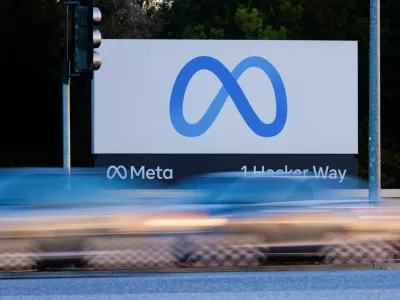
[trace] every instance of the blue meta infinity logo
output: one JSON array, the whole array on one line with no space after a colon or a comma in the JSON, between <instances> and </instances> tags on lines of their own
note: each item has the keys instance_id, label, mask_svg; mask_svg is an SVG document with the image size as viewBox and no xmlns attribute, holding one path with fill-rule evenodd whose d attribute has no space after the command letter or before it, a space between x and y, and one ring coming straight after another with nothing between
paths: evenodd
<instances>
[{"instance_id":1,"label":"blue meta infinity logo","mask_svg":"<svg viewBox=\"0 0 400 300\"><path fill-rule=\"evenodd\" d=\"M249 57L240 62L231 73L221 62L214 58L206 56L202 56L193 59L183 67L177 78L173 88L170 103L170 116L172 124L177 132L186 137L198 137L205 133L211 126L219 114L229 96L230 96L248 127L257 135L263 137L273 137L277 135L284 129L287 119L287 98L284 84L279 73L273 65L265 59L260 57ZM274 121L270 124L263 123L257 115L237 82L241 75L247 70L254 67L261 69L269 78L271 82L275 93L276 103L276 116ZM183 102L188 85L195 74L202 70L208 70L216 75L223 85L212 103L202 118L197 123L191 124L186 121L183 112Z\"/></svg>"}]
</instances>

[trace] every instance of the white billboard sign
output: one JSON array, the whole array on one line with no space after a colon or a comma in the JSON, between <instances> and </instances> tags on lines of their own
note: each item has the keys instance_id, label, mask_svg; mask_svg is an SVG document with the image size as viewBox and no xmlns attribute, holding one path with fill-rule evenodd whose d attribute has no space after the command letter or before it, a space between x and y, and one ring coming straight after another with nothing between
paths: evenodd
<instances>
[{"instance_id":1,"label":"white billboard sign","mask_svg":"<svg viewBox=\"0 0 400 300\"><path fill-rule=\"evenodd\" d=\"M358 55L357 42L347 41L242 41L178 40L105 40L102 45L101 54L103 63L101 69L96 72L94 85L93 122L94 138L93 152L98 154L358 154Z\"/></svg>"}]
</instances>

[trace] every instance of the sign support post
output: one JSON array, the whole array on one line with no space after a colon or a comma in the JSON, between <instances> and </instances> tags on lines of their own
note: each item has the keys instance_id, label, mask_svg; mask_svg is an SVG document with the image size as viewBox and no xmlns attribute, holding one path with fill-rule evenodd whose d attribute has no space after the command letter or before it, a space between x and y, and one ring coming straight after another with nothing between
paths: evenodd
<instances>
[{"instance_id":1,"label":"sign support post","mask_svg":"<svg viewBox=\"0 0 400 300\"><path fill-rule=\"evenodd\" d=\"M369 55L370 67L369 98L369 163L369 200L371 205L378 205L381 197L381 160L380 117L380 0L370 0L370 51Z\"/></svg>"},{"instance_id":2,"label":"sign support post","mask_svg":"<svg viewBox=\"0 0 400 300\"><path fill-rule=\"evenodd\" d=\"M70 175L71 167L71 148L70 119L70 85L71 81L70 78L71 68L70 64L69 37L70 24L69 7L70 4L76 4L74 3L66 2L65 5L64 32L64 41L65 45L64 54L64 58L62 70L62 109L63 131L63 167Z\"/></svg>"}]
</instances>

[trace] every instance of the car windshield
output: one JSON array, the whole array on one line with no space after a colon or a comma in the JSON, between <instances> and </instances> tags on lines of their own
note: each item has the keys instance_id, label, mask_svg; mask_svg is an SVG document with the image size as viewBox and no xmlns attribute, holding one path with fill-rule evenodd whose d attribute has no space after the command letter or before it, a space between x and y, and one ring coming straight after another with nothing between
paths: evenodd
<instances>
[{"instance_id":1,"label":"car windshield","mask_svg":"<svg viewBox=\"0 0 400 300\"><path fill-rule=\"evenodd\" d=\"M282 199L289 199L293 200L293 194L299 199L309 199L312 197L311 188L304 184L300 186L300 181L296 178L292 179L288 178L276 178L271 176L263 177L247 177L222 174L213 176L199 176L183 182L175 187L176 190L185 191L192 191L192 197L186 197L179 200L179 203L195 204L226 204L233 203L237 204L241 203L246 204L267 201L282 201Z\"/></svg>"},{"instance_id":2,"label":"car windshield","mask_svg":"<svg viewBox=\"0 0 400 300\"><path fill-rule=\"evenodd\" d=\"M216 174L202 175L186 180L175 186L175 190L180 191L182 197L175 197L171 200L177 203L196 204L253 204L269 202L295 201L308 200L340 200L340 196L332 190L368 188L368 184L356 177L350 176L346 176L342 179L338 179L318 178L314 176L293 176L286 175L282 176L250 176L246 177L233 173L224 173L222 174ZM191 190L191 194L186 193Z\"/></svg>"},{"instance_id":3,"label":"car windshield","mask_svg":"<svg viewBox=\"0 0 400 300\"><path fill-rule=\"evenodd\" d=\"M232 184L217 197L216 202L222 204L255 204L263 202L277 202L286 201L309 200L313 199L313 190L307 183L299 181L295 179L283 178L256 178L248 177L239 180Z\"/></svg>"},{"instance_id":4,"label":"car windshield","mask_svg":"<svg viewBox=\"0 0 400 300\"><path fill-rule=\"evenodd\" d=\"M298 201L307 200L340 200L344 198L334 190L358 189L367 188L368 186L365 182L355 177L349 177L342 180L324 179L313 177L296 178L284 177L280 178L268 177L248 177L237 181L226 189L218 198L218 203L243 203L250 204L252 203L267 202Z\"/></svg>"},{"instance_id":5,"label":"car windshield","mask_svg":"<svg viewBox=\"0 0 400 300\"><path fill-rule=\"evenodd\" d=\"M313 177L308 178L307 181L308 183L316 188L323 189L328 189L332 190L337 189L344 189L342 190L351 189L368 189L368 183L365 181L353 176L347 175L342 178L332 179L325 178L327 179L325 179Z\"/></svg>"},{"instance_id":6,"label":"car windshield","mask_svg":"<svg viewBox=\"0 0 400 300\"><path fill-rule=\"evenodd\" d=\"M218 176L211 175L205 174L207 175L201 175L186 179L176 184L176 185L169 190L174 192L174 196L168 199L164 199L170 203L183 204L215 204L215 200L218 195L236 181L241 179L235 176L223 176L218 174Z\"/></svg>"}]
</instances>

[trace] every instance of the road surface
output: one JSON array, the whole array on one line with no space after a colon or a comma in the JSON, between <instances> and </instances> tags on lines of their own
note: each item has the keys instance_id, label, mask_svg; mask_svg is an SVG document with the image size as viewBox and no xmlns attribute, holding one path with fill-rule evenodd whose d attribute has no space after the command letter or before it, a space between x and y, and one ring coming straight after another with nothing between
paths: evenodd
<instances>
[{"instance_id":1,"label":"road surface","mask_svg":"<svg viewBox=\"0 0 400 300\"><path fill-rule=\"evenodd\" d=\"M15 300L19 299L30 300L65 300L84 300L88 299L105 300L120 300L124 299L145 300L185 300L190 299L201 300L238 300L247 299L278 300L283 299L287 300L318 299L365 300L363 299L379 300L400 299L400 270L377 270L375 271L317 271L283 272L227 273L165 274L123 275L116 277L94 277L47 279L8 279L0 280L0 299Z\"/></svg>"}]
</instances>

